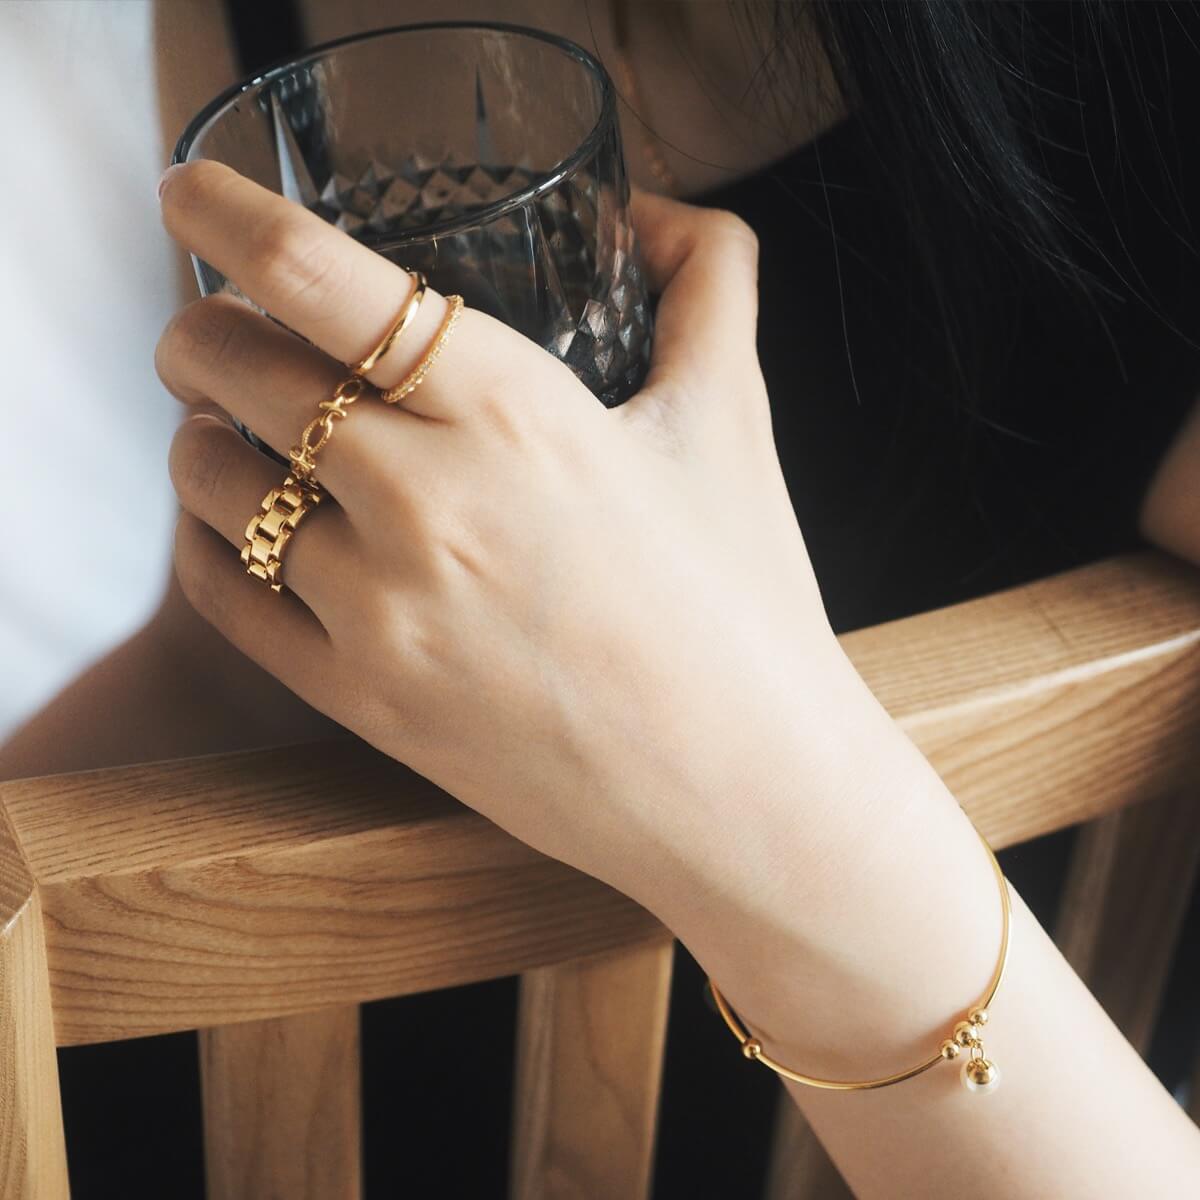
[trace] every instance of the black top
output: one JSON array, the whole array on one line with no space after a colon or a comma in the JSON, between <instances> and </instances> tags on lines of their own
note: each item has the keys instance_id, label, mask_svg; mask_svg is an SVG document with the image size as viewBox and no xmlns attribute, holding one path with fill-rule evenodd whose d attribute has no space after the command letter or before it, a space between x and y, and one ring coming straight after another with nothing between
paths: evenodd
<instances>
[{"instance_id":1,"label":"black top","mask_svg":"<svg viewBox=\"0 0 1200 1200\"><path fill-rule=\"evenodd\" d=\"M968 400L948 365L944 337L904 222L853 118L775 167L703 198L741 214L759 233L762 244L760 354L768 382L781 461L834 625L846 630L961 600L1135 546L1139 498L1200 383L1200 272L1185 214L1196 191L1195 113L1200 113L1200 54L1181 32L1159 40L1157 16L1129 32L1155 121L1153 135L1119 92L1129 72L1114 68L1121 154L1115 154L1107 94L1097 76L1082 108L1065 104L1047 166L1093 245L1082 257L1105 290L1086 303L1037 269L997 270L1006 253L980 240L978 262L956 264L979 275L983 335L969 353L979 395ZM369 1196L501 1197L505 1191L515 981L501 981L364 1007L365 1121ZM183 1036L61 1052L75 1198L161 1196L164 1177L175 1200L203 1195L194 1037ZM747 1063L700 995L700 970L680 951L671 1016L656 1196L749 1199L760 1194L777 1085L771 1073ZM1044 920L1051 914L1060 857L1034 849L1005 857L1005 866ZM277 41L252 51L252 67L295 48ZM290 27L274 18L258 22L249 37ZM119 1085L127 1099L104 1104ZM488 1071L467 1065L490 1057Z\"/></svg>"},{"instance_id":2,"label":"black top","mask_svg":"<svg viewBox=\"0 0 1200 1200\"><path fill-rule=\"evenodd\" d=\"M1190 244L1186 202L1199 196L1195 147L1183 140L1173 180L1180 190L1174 213L1163 194L1157 152L1141 130L1126 131L1120 187L1097 191L1093 169L1108 176L1104 160L1060 156L1055 173L1094 248L1080 252L1098 285L1087 297L1058 283L1044 267L1008 272L985 245L979 247L979 318L986 334L969 351L978 396L966 396L953 373L922 265L908 242L904 220L875 169L858 123L852 119L775 168L704 197L745 217L762 240L759 354L768 384L779 456L833 622L840 631L922 611L1077 565L1134 546L1138 503L1200 385L1200 261ZM1199 62L1176 75L1175 113L1200 113Z\"/></svg>"}]
</instances>

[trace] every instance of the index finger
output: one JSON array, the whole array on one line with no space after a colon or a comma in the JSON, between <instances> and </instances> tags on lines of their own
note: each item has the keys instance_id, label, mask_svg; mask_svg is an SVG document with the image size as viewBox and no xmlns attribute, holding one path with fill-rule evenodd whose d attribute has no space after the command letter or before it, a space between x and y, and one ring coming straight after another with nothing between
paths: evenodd
<instances>
[{"instance_id":1,"label":"index finger","mask_svg":"<svg viewBox=\"0 0 1200 1200\"><path fill-rule=\"evenodd\" d=\"M350 364L363 360L387 330L415 286L411 275L311 212L216 162L204 160L171 168L165 176L160 196L165 227L175 239L232 281L252 301L337 360ZM406 409L440 419L455 419L484 382L483 365L500 357L502 361L537 349L483 314L466 309L453 340L426 382L403 401ZM447 310L444 299L430 290L422 303L411 326L367 376L381 389L396 385L411 371L435 337Z\"/></svg>"},{"instance_id":2,"label":"index finger","mask_svg":"<svg viewBox=\"0 0 1200 1200\"><path fill-rule=\"evenodd\" d=\"M745 371L747 361L754 356L758 308L758 245L752 229L732 212L693 205L637 189L632 195L632 214L644 268L652 290L660 293L650 382L662 374L687 379L702 390L714 381L733 388Z\"/></svg>"}]
</instances>

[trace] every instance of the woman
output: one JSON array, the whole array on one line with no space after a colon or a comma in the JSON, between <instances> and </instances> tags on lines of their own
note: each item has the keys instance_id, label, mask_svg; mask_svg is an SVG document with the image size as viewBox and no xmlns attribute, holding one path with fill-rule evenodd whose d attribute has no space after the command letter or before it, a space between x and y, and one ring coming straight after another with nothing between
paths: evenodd
<instances>
[{"instance_id":1,"label":"woman","mask_svg":"<svg viewBox=\"0 0 1200 1200\"><path fill-rule=\"evenodd\" d=\"M729 14L698 5L674 70L649 71L663 32L637 9L627 59L657 131L705 163L653 142L645 179L762 217L763 273L752 231L736 218L643 193L634 208L647 269L661 298L653 370L641 394L606 413L562 366L476 312L466 311L426 381L397 408L359 403L320 457L320 477L333 499L304 519L285 560L288 595L274 596L236 564L246 520L280 472L210 413L185 422L172 446L172 475L183 507L175 563L190 604L235 645L315 708L418 770L525 841L621 888L678 933L774 1059L820 1077L860 1079L919 1060L957 1007L978 994L995 962L999 902L985 854L953 798L878 706L839 651L817 583L840 628L987 589L1126 545L1137 523L1156 542L1200 562L1194 495L1200 436L1183 418L1198 372L1184 307L1196 274L1181 252L1165 253L1137 201L1106 185L1069 193L1049 154L1065 120L1041 71L1062 68L1118 93L1135 75L1113 63L1114 46L1145 64L1142 28L1088 28L1089 44L1026 28L1051 19L1020 6L820 6L789 32L800 53L780 56L768 77L777 99L799 63L823 77L821 47L855 119L799 151L831 117L827 88L792 88L801 120L763 139L755 111L687 142L707 74L737 78ZM1019 896L1013 895L1013 952L985 1042L1005 1071L1005 1086L983 1104L948 1087L944 1071L851 1097L788 1085L858 1196L1174 1196L1200 1179L1198 1135L1062 961ZM211 163L167 172L160 193L166 228L312 345L221 298L188 306L164 332L156 361L177 397L242 419L284 451L308 415L379 338L413 287L403 273L303 212ZM848 262L888 229L878 163L889 169L928 280L867 340L867 272L890 301L905 259L899 237L877 258ZM1162 227L1181 239L1187 171L1164 155L1137 176ZM383 389L402 379L437 335L445 303L431 295L411 329L369 377ZM1104 337L1164 392L1137 410L1088 357ZM858 164L856 136L883 129L872 166L795 196L815 158ZM1058 382L1087 380L1086 423L1073 395L1030 405L1014 342L1051 378L1030 391L1041 402ZM836 257L829 280L790 253L816 230ZM879 226L844 244L839 222L859 201ZM1119 115L1130 129L1159 99L1139 72L1140 92ZM827 332L832 311L852 368L835 382ZM762 296L771 389L755 366L757 306ZM988 285L989 310L954 272L963 256ZM1163 88L1171 54L1194 54L1177 35L1149 78ZM1072 375L1058 375L1040 347L1071 350ZM1036 46L1017 90L1011 50ZM1059 1069L1064 1028L1086 1052ZM545 24L549 13L532 9L504 16ZM718 195L715 163L737 164ZM614 13L604 12L598 36L615 37ZM781 184L795 195L789 210L770 191ZM830 403L847 382L855 407ZM1187 34L1192 12L1167 10Z\"/></svg>"}]
</instances>

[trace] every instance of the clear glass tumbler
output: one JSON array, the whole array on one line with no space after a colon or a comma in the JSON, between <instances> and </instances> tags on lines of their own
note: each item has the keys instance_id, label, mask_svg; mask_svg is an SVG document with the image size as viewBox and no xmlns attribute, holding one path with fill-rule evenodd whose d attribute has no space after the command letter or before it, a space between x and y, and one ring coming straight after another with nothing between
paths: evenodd
<instances>
[{"instance_id":1,"label":"clear glass tumbler","mask_svg":"<svg viewBox=\"0 0 1200 1200\"><path fill-rule=\"evenodd\" d=\"M502 25L441 24L398 27L329 44L230 89L195 116L177 143L174 162L216 159L311 210L402 267L423 270L439 292L462 294L468 304L499 318L563 360L606 406L616 406L638 389L647 369L653 322L629 217L629 197L612 84L599 62L579 46L537 31ZM198 258L194 263L202 293L237 292L232 282Z\"/></svg>"}]
</instances>

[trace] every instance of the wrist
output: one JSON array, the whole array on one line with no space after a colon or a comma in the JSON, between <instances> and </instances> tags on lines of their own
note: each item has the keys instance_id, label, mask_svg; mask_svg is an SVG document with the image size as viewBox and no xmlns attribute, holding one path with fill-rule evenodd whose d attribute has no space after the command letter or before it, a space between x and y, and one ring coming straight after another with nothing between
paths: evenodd
<instances>
[{"instance_id":1,"label":"wrist","mask_svg":"<svg viewBox=\"0 0 1200 1200\"><path fill-rule=\"evenodd\" d=\"M725 821L699 825L639 896L685 943L768 1054L802 1071L824 1077L864 1078L908 1067L933 1052L955 1020L980 998L997 960L1001 925L1000 895L985 851L968 819L932 769L855 677L831 684L830 721L818 735L793 742L746 774L742 789L728 797Z\"/></svg>"}]
</instances>

